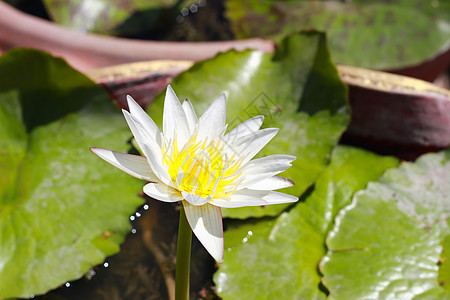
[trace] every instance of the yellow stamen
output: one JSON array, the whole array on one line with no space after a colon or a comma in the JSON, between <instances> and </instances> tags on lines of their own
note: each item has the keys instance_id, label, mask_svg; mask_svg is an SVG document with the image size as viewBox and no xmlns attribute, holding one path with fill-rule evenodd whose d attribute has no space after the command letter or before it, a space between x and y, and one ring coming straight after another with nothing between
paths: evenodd
<instances>
[{"instance_id":1,"label":"yellow stamen","mask_svg":"<svg viewBox=\"0 0 450 300\"><path fill-rule=\"evenodd\" d=\"M240 176L242 172L240 170L241 162L234 153L229 160L226 154L224 142L219 138L208 140L208 139L197 141L197 134L194 133L192 137L181 150L178 149L177 140L170 141L166 141L162 147L163 163L167 166L169 174L175 187L180 191L183 191L203 197L214 196L218 197L228 195L234 192Z\"/></svg>"}]
</instances>

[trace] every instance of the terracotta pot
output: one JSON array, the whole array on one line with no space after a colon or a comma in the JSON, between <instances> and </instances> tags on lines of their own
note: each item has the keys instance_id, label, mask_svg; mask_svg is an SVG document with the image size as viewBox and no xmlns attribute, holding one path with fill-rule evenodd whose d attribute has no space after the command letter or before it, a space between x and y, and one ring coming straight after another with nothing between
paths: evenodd
<instances>
[{"instance_id":1,"label":"terracotta pot","mask_svg":"<svg viewBox=\"0 0 450 300\"><path fill-rule=\"evenodd\" d=\"M87 74L91 79L103 86L110 95L118 104L122 108L126 108L126 96L131 95L141 106L146 107L153 100L156 95L165 89L175 76L191 67L195 63L192 61L179 61L162 60L158 61L153 61L141 62L119 65L111 67L107 67L89 71Z\"/></svg>"},{"instance_id":2,"label":"terracotta pot","mask_svg":"<svg viewBox=\"0 0 450 300\"><path fill-rule=\"evenodd\" d=\"M197 61L212 57L218 53L233 49L240 51L247 49L256 49L266 52L273 52L274 46L271 41L260 39L239 40L215 42L168 42L146 41L109 37L91 34L85 34L68 29L42 19L22 13L0 0L0 53L14 47L29 47L43 50L64 58L75 68L84 72L92 69L126 63L139 61L167 59L174 60L190 60Z\"/></svg>"},{"instance_id":3,"label":"terracotta pot","mask_svg":"<svg viewBox=\"0 0 450 300\"><path fill-rule=\"evenodd\" d=\"M384 70L387 72L416 78L432 82L443 72L449 68L450 68L450 48L449 48L436 56L418 64L404 67L397 69L392 69Z\"/></svg>"},{"instance_id":4,"label":"terracotta pot","mask_svg":"<svg viewBox=\"0 0 450 300\"><path fill-rule=\"evenodd\" d=\"M255 49L267 52L274 51L274 45L271 41L262 39L254 39L213 42L168 42L146 41L109 37L92 34L84 34L59 26L54 23L22 13L0 0L0 53L14 47L29 47L43 50L64 58L75 68L83 72L98 68L126 63L151 60L188 60L197 61L212 57L218 53L233 49L240 51L246 49ZM389 72L418 78L432 82L436 77L450 66L450 49L445 49L442 53L419 64L396 69L386 70Z\"/></svg>"},{"instance_id":5,"label":"terracotta pot","mask_svg":"<svg viewBox=\"0 0 450 300\"><path fill-rule=\"evenodd\" d=\"M371 148L379 152L397 155L406 159L411 159L425 152L434 151L450 146L450 91L418 79L376 71L339 65L339 72L342 80L349 85L349 100L352 112L351 123L342 138L345 142Z\"/></svg>"}]
</instances>

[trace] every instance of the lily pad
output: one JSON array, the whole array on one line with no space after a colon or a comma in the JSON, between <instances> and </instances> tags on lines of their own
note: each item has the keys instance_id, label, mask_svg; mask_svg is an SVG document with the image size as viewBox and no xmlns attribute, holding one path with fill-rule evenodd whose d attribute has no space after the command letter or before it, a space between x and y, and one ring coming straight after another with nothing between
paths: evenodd
<instances>
[{"instance_id":1,"label":"lily pad","mask_svg":"<svg viewBox=\"0 0 450 300\"><path fill-rule=\"evenodd\" d=\"M93 266L100 263L108 256L119 251L119 245L130 228L128 218L142 201L137 194L143 183L127 175L108 165L90 152L88 147L97 146L125 152L130 147L125 143L131 134L119 111L101 88L86 77L73 69L64 61L39 51L24 49L17 49L5 53L0 59L0 298L19 297L29 297L35 294L41 294L66 282L80 277Z\"/></svg>"},{"instance_id":2,"label":"lily pad","mask_svg":"<svg viewBox=\"0 0 450 300\"><path fill-rule=\"evenodd\" d=\"M84 0L71 1L51 0L44 0L45 7L53 20L59 24L69 27L82 32L92 32L106 34L136 34L146 29L150 29L157 24L164 21L172 14L173 21L179 12L177 4L181 1L171 0L159 0L155 1L135 0L98 0L94 1Z\"/></svg>"},{"instance_id":3,"label":"lily pad","mask_svg":"<svg viewBox=\"0 0 450 300\"><path fill-rule=\"evenodd\" d=\"M385 69L399 68L417 64L437 56L450 47L450 7L448 2L442 1L391 1L387 0L372 2L360 1L250 1L226 0L226 16L231 21L233 30L238 38L246 38L258 36L267 37L278 40L287 34L306 28L312 28L325 31L328 33L330 49L334 60L338 63L368 68Z\"/></svg>"},{"instance_id":4,"label":"lily pad","mask_svg":"<svg viewBox=\"0 0 450 300\"><path fill-rule=\"evenodd\" d=\"M321 269L324 275L323 281L330 292L330 299L450 299L450 292L448 288L448 264L440 260L448 254L450 227L450 149L437 153L424 155L414 163L403 163L400 167L388 171L378 182L369 184L367 189L356 194L351 205L343 209L336 218L335 225L327 238L328 253L324 258Z\"/></svg>"},{"instance_id":5,"label":"lily pad","mask_svg":"<svg viewBox=\"0 0 450 300\"><path fill-rule=\"evenodd\" d=\"M263 127L273 127L280 128L280 132L262 151L259 156L265 156L273 154L286 154L298 156L294 162L292 167L280 175L295 180L295 187L279 190L297 196L303 193L317 178L329 162L330 153L348 124L349 116L346 99L346 88L339 78L337 71L330 59L324 34L313 32L307 32L292 35L280 42L275 53L263 53L259 51L229 52L218 55L212 59L198 63L188 70L175 77L172 84L180 99L189 98L192 102L198 115L202 114L215 98L223 92L227 95L227 119L230 129L248 119L257 115L265 115ZM224 216L237 218L258 217L266 215L275 216L285 209L287 205L272 205L265 207L248 207L222 210ZM160 94L147 110L156 123L162 124L163 94Z\"/></svg>"},{"instance_id":6,"label":"lily pad","mask_svg":"<svg viewBox=\"0 0 450 300\"><path fill-rule=\"evenodd\" d=\"M443 247L443 251L441 255L441 257L438 264L439 266L439 270L438 281L440 286L449 291L450 291L450 235L447 235L444 239L441 245Z\"/></svg>"},{"instance_id":7,"label":"lily pad","mask_svg":"<svg viewBox=\"0 0 450 300\"><path fill-rule=\"evenodd\" d=\"M317 181L312 192L307 196L305 202L299 203L288 212L283 213L276 219L251 220L232 223L225 233L225 252L224 263L220 267L214 278L219 296L225 299L325 299L327 295L319 287L321 277L318 271L319 261L326 252L325 239L332 224L335 216L340 209L350 203L352 194L356 191L364 188L369 181L378 179L386 169L397 165L398 160L391 157L382 157L360 149L343 146L338 146L334 151L330 165Z\"/></svg>"}]
</instances>

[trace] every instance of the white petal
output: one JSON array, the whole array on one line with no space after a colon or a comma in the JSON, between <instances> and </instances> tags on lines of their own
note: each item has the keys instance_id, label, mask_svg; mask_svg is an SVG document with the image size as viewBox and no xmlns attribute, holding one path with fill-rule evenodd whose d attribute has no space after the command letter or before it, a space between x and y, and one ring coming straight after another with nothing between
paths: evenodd
<instances>
[{"instance_id":1,"label":"white petal","mask_svg":"<svg viewBox=\"0 0 450 300\"><path fill-rule=\"evenodd\" d=\"M231 155L234 153L238 155L242 160L242 164L246 163L254 157L277 133L279 129L275 128L268 128L264 129L251 133L242 138L238 139L233 143L229 143L229 150L226 151L232 151Z\"/></svg>"},{"instance_id":2,"label":"white petal","mask_svg":"<svg viewBox=\"0 0 450 300\"><path fill-rule=\"evenodd\" d=\"M166 95L164 104L163 125L163 130L164 136L168 141L173 141L176 136L178 147L180 150L186 143L190 137L189 127L185 112L184 111L181 104L171 86L169 85L166 91Z\"/></svg>"},{"instance_id":3,"label":"white petal","mask_svg":"<svg viewBox=\"0 0 450 300\"><path fill-rule=\"evenodd\" d=\"M231 208L249 206L257 206L275 204L295 202L298 201L297 197L282 193L278 192L270 191L263 191L243 189L244 190L237 191L227 197L221 198L215 198L209 202L210 204L226 208Z\"/></svg>"},{"instance_id":4,"label":"white petal","mask_svg":"<svg viewBox=\"0 0 450 300\"><path fill-rule=\"evenodd\" d=\"M212 137L225 128L226 118L226 98L225 94L222 94L218 97L217 97L200 118L199 121L199 128L198 137L201 141L207 137Z\"/></svg>"},{"instance_id":5,"label":"white petal","mask_svg":"<svg viewBox=\"0 0 450 300\"><path fill-rule=\"evenodd\" d=\"M153 172L160 180L166 184L171 185L171 179L167 170L162 164L162 157L161 150L156 143L144 128L142 124L126 110L122 110L128 124L134 136L137 143L146 157L149 164Z\"/></svg>"},{"instance_id":6,"label":"white petal","mask_svg":"<svg viewBox=\"0 0 450 300\"><path fill-rule=\"evenodd\" d=\"M216 261L220 263L223 263L224 248L223 231L221 211L219 207L208 204L200 206L194 206L183 200L183 205L187 219L195 235L205 248Z\"/></svg>"},{"instance_id":7,"label":"white petal","mask_svg":"<svg viewBox=\"0 0 450 300\"><path fill-rule=\"evenodd\" d=\"M125 110L121 110L131 131L136 141L136 142L144 153L145 157L147 155L142 148L145 143L151 149L155 151L161 152L161 146L157 144L155 140L138 120L138 119Z\"/></svg>"},{"instance_id":8,"label":"white petal","mask_svg":"<svg viewBox=\"0 0 450 300\"><path fill-rule=\"evenodd\" d=\"M175 202L183 200L183 199L179 192L173 188L161 183L147 183L149 184L145 185L143 189L144 193L151 197L161 201L168 202Z\"/></svg>"},{"instance_id":9,"label":"white petal","mask_svg":"<svg viewBox=\"0 0 450 300\"><path fill-rule=\"evenodd\" d=\"M160 147L161 145L161 132L158 127L155 123L150 117L132 97L128 95L127 97L127 101L130 113L134 117L142 124L144 128L153 139Z\"/></svg>"},{"instance_id":10,"label":"white petal","mask_svg":"<svg viewBox=\"0 0 450 300\"><path fill-rule=\"evenodd\" d=\"M300 199L298 197L283 193L274 191L270 191L268 195L264 197L264 200L268 202L269 204L273 204L288 203L296 202Z\"/></svg>"},{"instance_id":11,"label":"white petal","mask_svg":"<svg viewBox=\"0 0 450 300\"><path fill-rule=\"evenodd\" d=\"M198 119L192 104L188 99L187 99L183 101L182 107L185 113L191 135L193 133L197 125L198 121Z\"/></svg>"},{"instance_id":12,"label":"white petal","mask_svg":"<svg viewBox=\"0 0 450 300\"><path fill-rule=\"evenodd\" d=\"M183 199L195 206L203 205L208 202L211 198L210 197L204 198L198 195L188 193L184 191L182 193Z\"/></svg>"},{"instance_id":13,"label":"white petal","mask_svg":"<svg viewBox=\"0 0 450 300\"><path fill-rule=\"evenodd\" d=\"M224 136L224 140L228 142L232 142L239 138L243 137L251 133L258 131L262 124L264 119L264 115L260 115L252 118L240 124L234 128Z\"/></svg>"},{"instance_id":14,"label":"white petal","mask_svg":"<svg viewBox=\"0 0 450 300\"><path fill-rule=\"evenodd\" d=\"M241 176L242 180L237 188L238 190L246 187L250 185L255 184L262 180L272 177L284 171L293 165L290 163L296 159L296 156L284 155L272 155L265 157L256 159L249 161L245 167Z\"/></svg>"},{"instance_id":15,"label":"white petal","mask_svg":"<svg viewBox=\"0 0 450 300\"><path fill-rule=\"evenodd\" d=\"M273 176L273 177L266 178L250 185L247 185L246 188L254 190L275 190L294 186L294 182L286 178L277 176Z\"/></svg>"},{"instance_id":16,"label":"white petal","mask_svg":"<svg viewBox=\"0 0 450 300\"><path fill-rule=\"evenodd\" d=\"M276 172L277 174L284 171L291 166L291 164L296 158L295 156L287 155L272 155L260 158L249 161L245 167L244 175L254 175L262 173L271 173Z\"/></svg>"},{"instance_id":17,"label":"white petal","mask_svg":"<svg viewBox=\"0 0 450 300\"><path fill-rule=\"evenodd\" d=\"M235 192L229 196L220 198L213 198L210 203L210 204L221 207L229 208L250 206L254 206L269 205L263 198L269 194L269 191L258 191L243 189Z\"/></svg>"},{"instance_id":18,"label":"white petal","mask_svg":"<svg viewBox=\"0 0 450 300\"><path fill-rule=\"evenodd\" d=\"M170 176L166 167L162 165L161 160L161 156L157 154L150 149L144 143L143 148L144 153L147 153L147 157L146 157L149 164L155 174L159 179L161 181L167 185L174 187L172 180Z\"/></svg>"},{"instance_id":19,"label":"white petal","mask_svg":"<svg viewBox=\"0 0 450 300\"><path fill-rule=\"evenodd\" d=\"M141 156L126 154L105 149L91 147L90 150L104 160L123 171L137 178L148 181L152 181L154 182L159 181L158 177L154 174L145 157Z\"/></svg>"}]
</instances>

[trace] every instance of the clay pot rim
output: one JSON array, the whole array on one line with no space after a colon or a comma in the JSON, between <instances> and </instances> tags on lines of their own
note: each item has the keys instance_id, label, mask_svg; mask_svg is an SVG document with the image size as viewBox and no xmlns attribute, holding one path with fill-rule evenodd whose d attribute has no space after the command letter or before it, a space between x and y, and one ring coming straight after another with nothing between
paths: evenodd
<instances>
[{"instance_id":1,"label":"clay pot rim","mask_svg":"<svg viewBox=\"0 0 450 300\"><path fill-rule=\"evenodd\" d=\"M450 101L450 91L423 80L401 75L394 74L385 72L349 66L343 65L338 65L338 71L341 78L347 84L396 94L409 95L427 96L435 98L443 98Z\"/></svg>"},{"instance_id":2,"label":"clay pot rim","mask_svg":"<svg viewBox=\"0 0 450 300\"><path fill-rule=\"evenodd\" d=\"M444 98L450 101L450 91L446 89L438 87L433 84L416 78L379 71L367 69L344 65L336 65L341 78L346 84L371 89L397 94L410 95L430 96L434 98ZM100 68L89 71L86 74L93 80L97 82L111 82L115 80L126 78L130 80L140 78L154 74L170 74L175 75L190 68L195 62L191 60L154 60L150 61L145 61L121 64L113 66Z\"/></svg>"}]
</instances>

